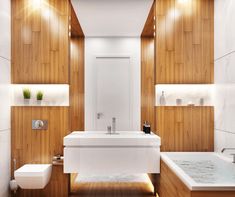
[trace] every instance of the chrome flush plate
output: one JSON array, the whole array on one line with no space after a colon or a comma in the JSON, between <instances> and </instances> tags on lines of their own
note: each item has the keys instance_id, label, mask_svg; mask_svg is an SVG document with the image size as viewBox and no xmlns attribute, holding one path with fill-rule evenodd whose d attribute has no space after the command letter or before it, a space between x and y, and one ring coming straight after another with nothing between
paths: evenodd
<instances>
[{"instance_id":1,"label":"chrome flush plate","mask_svg":"<svg viewBox=\"0 0 235 197\"><path fill-rule=\"evenodd\" d=\"M32 129L35 130L46 130L48 127L48 121L46 120L32 120Z\"/></svg>"}]
</instances>

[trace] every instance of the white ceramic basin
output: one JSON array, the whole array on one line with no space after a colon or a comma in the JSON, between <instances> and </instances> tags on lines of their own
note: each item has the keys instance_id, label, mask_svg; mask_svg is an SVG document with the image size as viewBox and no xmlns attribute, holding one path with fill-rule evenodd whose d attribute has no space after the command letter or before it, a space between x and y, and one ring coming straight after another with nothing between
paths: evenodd
<instances>
[{"instance_id":1,"label":"white ceramic basin","mask_svg":"<svg viewBox=\"0 0 235 197\"><path fill-rule=\"evenodd\" d=\"M64 173L104 174L137 173L160 173L160 138L154 134L145 134L140 131L117 131L118 134L107 134L107 132L97 131L76 131L64 137Z\"/></svg>"},{"instance_id":2,"label":"white ceramic basin","mask_svg":"<svg viewBox=\"0 0 235 197\"><path fill-rule=\"evenodd\" d=\"M68 135L64 138L64 146L160 146L160 137L152 133L153 134L145 134L144 132L138 131L117 131L116 134L108 134L107 132L99 131L84 131L86 132L75 131Z\"/></svg>"}]
</instances>

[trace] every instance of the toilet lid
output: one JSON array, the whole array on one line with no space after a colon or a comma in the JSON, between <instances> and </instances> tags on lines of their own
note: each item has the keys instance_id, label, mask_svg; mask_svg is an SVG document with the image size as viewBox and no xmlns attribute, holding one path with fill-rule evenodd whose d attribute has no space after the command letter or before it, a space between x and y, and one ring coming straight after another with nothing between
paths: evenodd
<instances>
[{"instance_id":1,"label":"toilet lid","mask_svg":"<svg viewBox=\"0 0 235 197\"><path fill-rule=\"evenodd\" d=\"M15 177L18 176L41 176L49 171L52 165L50 164L27 164L18 169L14 172Z\"/></svg>"}]
</instances>

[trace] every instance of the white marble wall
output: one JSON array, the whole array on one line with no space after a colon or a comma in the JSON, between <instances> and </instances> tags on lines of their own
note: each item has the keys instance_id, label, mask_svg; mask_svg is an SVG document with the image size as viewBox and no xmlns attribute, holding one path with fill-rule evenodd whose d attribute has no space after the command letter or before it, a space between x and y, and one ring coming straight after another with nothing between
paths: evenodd
<instances>
[{"instance_id":1,"label":"white marble wall","mask_svg":"<svg viewBox=\"0 0 235 197\"><path fill-rule=\"evenodd\" d=\"M235 0L215 0L215 65L215 150L218 151L225 147L235 147L235 28L234 24L235 18Z\"/></svg>"},{"instance_id":2,"label":"white marble wall","mask_svg":"<svg viewBox=\"0 0 235 197\"><path fill-rule=\"evenodd\" d=\"M1 1L0 12L0 25L1 29L0 40L0 111L1 109L0 116L0 196L3 197L9 196L8 188L9 184L10 176L10 100L11 102L10 93L10 36L10 0Z\"/></svg>"}]
</instances>

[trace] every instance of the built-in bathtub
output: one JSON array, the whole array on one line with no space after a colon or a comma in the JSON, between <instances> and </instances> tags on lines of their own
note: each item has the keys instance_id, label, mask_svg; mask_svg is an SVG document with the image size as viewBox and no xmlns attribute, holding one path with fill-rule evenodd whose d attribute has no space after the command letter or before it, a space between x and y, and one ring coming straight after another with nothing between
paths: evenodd
<instances>
[{"instance_id":1,"label":"built-in bathtub","mask_svg":"<svg viewBox=\"0 0 235 197\"><path fill-rule=\"evenodd\" d=\"M235 165L232 161L232 159L216 153L192 153L174 152L169 153L161 153L161 168L160 185L160 189L161 197L168 196L204 196L222 196L220 197L229 196L235 196Z\"/></svg>"},{"instance_id":2,"label":"built-in bathtub","mask_svg":"<svg viewBox=\"0 0 235 197\"><path fill-rule=\"evenodd\" d=\"M232 161L232 159L226 157L216 153L162 153L161 158L168 166L184 183L190 190L235 190L235 165Z\"/></svg>"}]
</instances>

